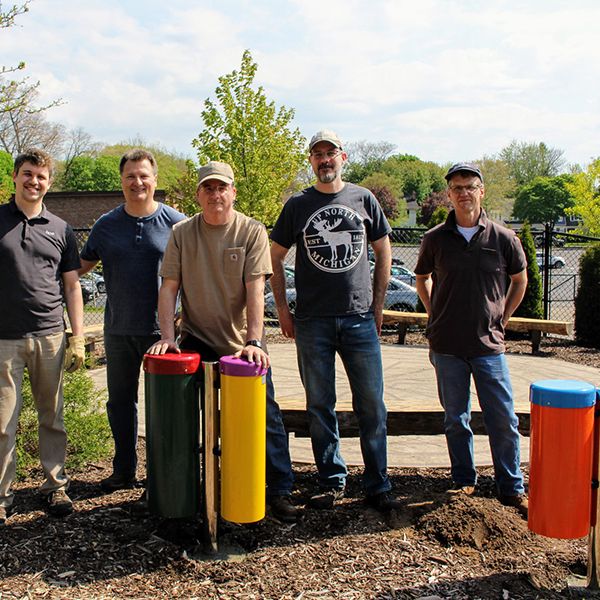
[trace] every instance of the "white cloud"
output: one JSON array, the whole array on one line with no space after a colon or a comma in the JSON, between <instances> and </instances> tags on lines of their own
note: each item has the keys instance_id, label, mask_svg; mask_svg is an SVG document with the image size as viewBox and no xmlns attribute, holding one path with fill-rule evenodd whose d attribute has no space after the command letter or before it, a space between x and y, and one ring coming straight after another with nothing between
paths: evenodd
<instances>
[{"instance_id":1,"label":"white cloud","mask_svg":"<svg viewBox=\"0 0 600 600\"><path fill-rule=\"evenodd\" d=\"M529 0L519 4L490 0L484 4L470 0L373 0L368 4L359 0L254 0L223 0L219 3L173 0L167 5L157 0L89 0L84 3L67 0L36 0L19 22L23 27L0 31L0 52L6 65L26 60L32 80L41 79L42 101L62 96L68 103L47 115L71 127L81 126L103 141L112 142L137 135L189 153L189 143L201 127L200 114L205 97L213 96L218 77L238 67L243 50L249 47L259 65L257 83L264 85L270 99L296 109L296 122L306 136L323 125L337 127L345 139L390 140L401 150L441 162L496 152L513 138L541 140L564 149L568 160L582 162L597 154L598 124L600 46L596 42L596 23L600 22L600 8L595 1Z\"/></svg>"}]
</instances>

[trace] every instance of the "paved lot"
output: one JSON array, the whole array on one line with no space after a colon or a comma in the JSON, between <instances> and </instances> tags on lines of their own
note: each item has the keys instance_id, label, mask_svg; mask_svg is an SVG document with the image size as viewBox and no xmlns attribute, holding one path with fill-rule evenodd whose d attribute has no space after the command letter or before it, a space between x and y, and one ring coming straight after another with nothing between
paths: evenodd
<instances>
[{"instance_id":1,"label":"paved lot","mask_svg":"<svg viewBox=\"0 0 600 600\"><path fill-rule=\"evenodd\" d=\"M428 359L428 350L424 347L393 345L382 345L386 403L389 410L411 410L440 411L433 371ZM572 379L586 381L600 387L600 371L594 368L543 357L507 354L512 377L516 409L523 412L529 410L529 386L533 382L545 379ZM449 466L444 436L403 436L388 438L388 459L390 466ZM282 408L304 408L304 393L297 370L295 348L292 343L271 345L270 349L277 400ZM336 366L338 410L351 410L351 393L340 361ZM313 462L309 439L298 439L291 437L292 460L299 462ZM342 453L348 464L362 464L358 439L343 439L342 444ZM491 461L486 436L476 436L475 448L477 464L490 465ZM91 373L98 387L105 387L105 369L97 369ZM144 435L143 388L140 392L140 435ZM528 461L528 438L522 438L522 461ZM473 387L473 406L477 407L476 393Z\"/></svg>"}]
</instances>

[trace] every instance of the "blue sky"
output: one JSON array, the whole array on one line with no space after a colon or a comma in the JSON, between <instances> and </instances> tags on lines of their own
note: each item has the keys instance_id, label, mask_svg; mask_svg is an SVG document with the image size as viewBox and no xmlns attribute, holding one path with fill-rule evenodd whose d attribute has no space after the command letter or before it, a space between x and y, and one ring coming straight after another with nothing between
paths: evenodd
<instances>
[{"instance_id":1,"label":"blue sky","mask_svg":"<svg viewBox=\"0 0 600 600\"><path fill-rule=\"evenodd\" d=\"M192 157L191 141L202 127L200 115L205 97L213 97L218 77L238 67L244 49L250 49L259 66L256 82L263 85L269 98L296 111L295 123L307 138L322 127L334 128L345 141L384 140L394 143L398 150L441 163L480 158L497 152L513 139L544 142L564 150L568 162L584 164L600 154L600 45L597 41L600 7L598 0L544 1L360 0L224 0L217 2L110 0L32 0L29 13L19 18L19 27L0 31L0 62L9 65L25 59L29 77L41 80L42 101L62 96L66 104L47 113L49 118L71 127L83 127L99 141L113 143L139 135L151 142Z\"/></svg>"}]
</instances>

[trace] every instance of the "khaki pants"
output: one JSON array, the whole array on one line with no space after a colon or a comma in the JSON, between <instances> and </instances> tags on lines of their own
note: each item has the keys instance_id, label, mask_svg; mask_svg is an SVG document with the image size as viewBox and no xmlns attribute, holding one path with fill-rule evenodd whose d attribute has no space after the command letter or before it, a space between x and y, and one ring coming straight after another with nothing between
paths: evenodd
<instances>
[{"instance_id":1,"label":"khaki pants","mask_svg":"<svg viewBox=\"0 0 600 600\"><path fill-rule=\"evenodd\" d=\"M40 490L44 495L59 489L67 489L69 481L65 473L64 467L67 441L63 418L63 364L65 348L65 337L63 332L46 336L11 340L0 340L0 506L10 507L14 499L10 487L15 476L16 460L15 445L18 420L22 405L21 388L25 367L28 371L34 400L38 415L40 459L45 478Z\"/></svg>"}]
</instances>

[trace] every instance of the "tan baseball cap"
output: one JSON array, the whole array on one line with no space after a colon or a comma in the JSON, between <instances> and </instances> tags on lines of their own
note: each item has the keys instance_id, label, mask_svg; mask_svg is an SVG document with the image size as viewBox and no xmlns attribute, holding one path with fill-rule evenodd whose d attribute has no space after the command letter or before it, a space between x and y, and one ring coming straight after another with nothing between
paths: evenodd
<instances>
[{"instance_id":1,"label":"tan baseball cap","mask_svg":"<svg viewBox=\"0 0 600 600\"><path fill-rule=\"evenodd\" d=\"M319 131L311 138L309 146L309 151L312 150L313 146L320 142L324 141L333 144L336 148L342 149L342 143L340 139L336 133L331 130L325 129Z\"/></svg>"},{"instance_id":2,"label":"tan baseball cap","mask_svg":"<svg viewBox=\"0 0 600 600\"><path fill-rule=\"evenodd\" d=\"M234 174L230 165L226 163L217 161L211 161L198 169L198 186L208 179L215 179L230 184L234 183Z\"/></svg>"}]
</instances>

